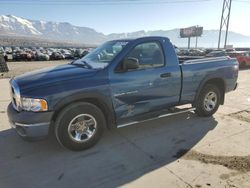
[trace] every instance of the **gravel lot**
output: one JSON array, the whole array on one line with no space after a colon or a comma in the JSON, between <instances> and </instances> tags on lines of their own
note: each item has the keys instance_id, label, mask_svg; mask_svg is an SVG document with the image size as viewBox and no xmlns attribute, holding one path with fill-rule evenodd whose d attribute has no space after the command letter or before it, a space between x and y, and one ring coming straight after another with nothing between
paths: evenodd
<instances>
[{"instance_id":1,"label":"gravel lot","mask_svg":"<svg viewBox=\"0 0 250 188\"><path fill-rule=\"evenodd\" d=\"M10 78L17 75L23 74L23 73L38 69L44 68L46 67L50 67L58 65L65 64L71 61L63 60L61 61L36 61L18 62L9 62L7 63L10 71L7 73L0 73L0 78Z\"/></svg>"},{"instance_id":2,"label":"gravel lot","mask_svg":"<svg viewBox=\"0 0 250 188\"><path fill-rule=\"evenodd\" d=\"M0 164L0 187L98 187L167 187L171 188L180 187L204 188L211 187L228 188L232 187L245 188L250 188L250 149L249 145L250 139L250 69L240 71L239 78L239 89L226 95L225 103L212 118L201 118L191 113L187 113L110 131L106 131L104 136L96 146L88 150L80 152L71 152L60 147L53 138L37 142L25 142L17 136L14 130L10 129L6 113L6 108L10 100L9 93L8 79L0 79ZM54 65L55 62L46 62L49 66ZM25 70L21 63L17 64ZM13 74L17 74L13 66ZM65 62L56 62L60 64Z\"/></svg>"}]
</instances>

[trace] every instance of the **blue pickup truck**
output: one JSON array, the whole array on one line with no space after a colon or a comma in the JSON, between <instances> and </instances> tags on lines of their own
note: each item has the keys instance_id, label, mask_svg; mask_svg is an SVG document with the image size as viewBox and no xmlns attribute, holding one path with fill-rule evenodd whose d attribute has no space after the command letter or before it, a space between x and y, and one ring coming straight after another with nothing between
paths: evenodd
<instances>
[{"instance_id":1,"label":"blue pickup truck","mask_svg":"<svg viewBox=\"0 0 250 188\"><path fill-rule=\"evenodd\" d=\"M164 37L146 37L142 38L108 41L91 52L83 58L64 65L43 69L18 76L10 80L12 97L12 101L8 107L8 114L11 125L15 128L20 136L27 139L41 138L53 132L60 144L72 150L82 150L90 147L97 143L105 128L119 128L148 120L152 120L174 114L193 110L199 116L212 116L224 102L225 93L236 89L238 74L238 62L228 57L210 58L180 62L169 39ZM177 108L186 104L190 104L190 108Z\"/></svg>"}]
</instances>

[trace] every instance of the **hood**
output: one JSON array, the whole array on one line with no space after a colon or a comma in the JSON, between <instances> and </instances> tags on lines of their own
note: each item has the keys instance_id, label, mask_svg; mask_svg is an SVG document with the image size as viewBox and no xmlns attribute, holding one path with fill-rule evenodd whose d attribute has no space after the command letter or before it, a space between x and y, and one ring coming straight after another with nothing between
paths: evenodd
<instances>
[{"instance_id":1,"label":"hood","mask_svg":"<svg viewBox=\"0 0 250 188\"><path fill-rule=\"evenodd\" d=\"M24 89L30 89L36 87L52 84L57 84L55 83L66 81L66 80L77 79L91 76L97 72L97 70L95 69L88 69L80 66L68 64L64 65L61 65L49 68L46 68L34 71L15 77L14 79L17 83L21 90Z\"/></svg>"}]
</instances>

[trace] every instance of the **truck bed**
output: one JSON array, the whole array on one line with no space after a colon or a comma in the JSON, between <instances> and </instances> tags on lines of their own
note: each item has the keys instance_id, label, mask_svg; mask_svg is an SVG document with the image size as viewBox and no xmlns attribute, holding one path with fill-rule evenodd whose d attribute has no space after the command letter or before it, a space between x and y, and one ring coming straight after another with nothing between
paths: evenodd
<instances>
[{"instance_id":1,"label":"truck bed","mask_svg":"<svg viewBox=\"0 0 250 188\"><path fill-rule=\"evenodd\" d=\"M196 60L206 58L203 56L178 56L179 64L181 64L187 61L192 60Z\"/></svg>"},{"instance_id":2,"label":"truck bed","mask_svg":"<svg viewBox=\"0 0 250 188\"><path fill-rule=\"evenodd\" d=\"M219 79L223 79L225 83L225 92L227 92L233 90L238 76L238 64L237 60L229 57L217 57L215 58L208 58L193 60L184 61L180 66L180 67L182 71L182 83L181 102L189 102L193 101L196 93L197 93L197 89L199 89L199 85L200 85L208 79L212 77L215 79L217 78Z\"/></svg>"}]
</instances>

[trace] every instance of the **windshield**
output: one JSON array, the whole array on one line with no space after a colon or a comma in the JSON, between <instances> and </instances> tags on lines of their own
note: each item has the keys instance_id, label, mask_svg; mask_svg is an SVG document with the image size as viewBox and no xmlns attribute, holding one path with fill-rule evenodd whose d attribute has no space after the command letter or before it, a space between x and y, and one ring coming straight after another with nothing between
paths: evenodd
<instances>
[{"instance_id":1,"label":"windshield","mask_svg":"<svg viewBox=\"0 0 250 188\"><path fill-rule=\"evenodd\" d=\"M72 63L74 64L86 64L92 68L103 68L107 66L121 51L126 45L127 45L128 41L113 41L107 42L102 45L94 50L84 57L76 61Z\"/></svg>"}]
</instances>

